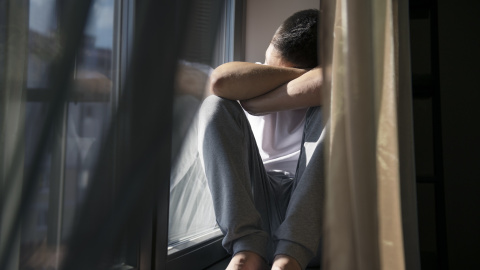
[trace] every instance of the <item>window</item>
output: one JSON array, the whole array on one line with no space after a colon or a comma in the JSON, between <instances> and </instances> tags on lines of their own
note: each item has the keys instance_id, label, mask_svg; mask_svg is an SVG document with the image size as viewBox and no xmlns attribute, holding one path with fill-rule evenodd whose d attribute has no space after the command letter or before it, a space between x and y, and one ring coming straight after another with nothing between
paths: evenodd
<instances>
[{"instance_id":1,"label":"window","mask_svg":"<svg viewBox=\"0 0 480 270\"><path fill-rule=\"evenodd\" d=\"M243 1L217 1L195 0L188 9L179 2L115 0L71 1L65 0L0 0L0 128L0 269L82 269L99 267L103 269L194 269L193 265L203 268L227 256L220 244L221 234L216 226L209 192L197 157L189 158L188 144L195 135L194 118L210 71L220 64L234 59L241 60L241 47L234 46L241 37ZM178 70L175 99L172 91L175 66ZM170 96L174 101L172 118L168 117L170 112ZM179 47L177 60L169 58ZM189 113L185 113L185 104L193 104ZM182 14L191 14L188 21Z\"/></svg>"},{"instance_id":2,"label":"window","mask_svg":"<svg viewBox=\"0 0 480 270\"><path fill-rule=\"evenodd\" d=\"M235 60L242 60L238 52L242 49L238 46L234 47L235 41L240 41L242 19L243 5L242 1L226 1L221 10L221 23L217 27L214 14L218 6L210 1L196 1L192 8L191 20L187 29L185 46L182 52L176 78L176 93L174 101L174 112L172 152L173 161L170 181L170 193L168 237L168 269L193 269L193 264L188 266L189 258L195 258L195 253L199 254L207 251L211 258L207 259L198 257L196 267L204 267L214 262L212 258L220 259L227 255L220 244L222 235L216 223L211 197L198 153L197 146L196 114L205 91L210 72L220 64ZM217 36L215 40L208 37Z\"/></svg>"},{"instance_id":3,"label":"window","mask_svg":"<svg viewBox=\"0 0 480 270\"><path fill-rule=\"evenodd\" d=\"M8 251L2 250L2 266L6 263L6 258L11 258L9 269L38 269L47 268L58 269L67 250L79 213L84 206L100 152L104 146L111 120L115 112L128 51L129 29L129 17L133 11L133 1L93 0L88 15L88 22L83 33L82 43L76 53L73 73L68 75L70 94L55 105L54 87L57 77L50 76L54 62L65 48L67 36L61 36L62 16L69 14L68 9L73 7L72 1L50 0L31 0L20 3L16 1L1 1L1 7L6 16L0 23L3 35L0 40L2 73L6 82L1 106L9 107L17 103L21 106L0 116L1 121L13 117L15 121L3 122L2 130L16 131L16 138L8 138L2 142L2 162L14 156L10 164L2 163L2 195L9 193L12 203L2 201L3 210L14 209L17 202L21 222L3 212L1 229L2 233L13 232L20 236L13 240L15 248ZM125 264L131 253L137 253L136 246L114 251L107 263L111 265ZM114 177L102 180L109 186L115 186ZM9 245L9 238L2 237L2 248ZM10 143L13 147L10 153L3 148ZM23 93L17 98L8 98L13 93ZM110 194L103 194L110 198L116 190L112 189ZM17 177L12 177L15 167ZM19 78L23 83L15 85ZM79 18L71 18L70 23ZM19 231L14 231L19 223ZM15 195L9 192L16 189Z\"/></svg>"}]
</instances>

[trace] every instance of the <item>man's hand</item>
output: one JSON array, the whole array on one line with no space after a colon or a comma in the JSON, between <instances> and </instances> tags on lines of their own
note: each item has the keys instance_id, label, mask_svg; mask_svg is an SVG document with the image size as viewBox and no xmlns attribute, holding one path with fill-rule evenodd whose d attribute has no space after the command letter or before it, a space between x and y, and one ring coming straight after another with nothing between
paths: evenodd
<instances>
[{"instance_id":1,"label":"man's hand","mask_svg":"<svg viewBox=\"0 0 480 270\"><path fill-rule=\"evenodd\" d=\"M245 100L255 98L273 90L286 83L303 75L306 71L302 69L257 64L245 62L229 62L218 67L214 70L210 78L211 86L211 92L218 96L233 100Z\"/></svg>"},{"instance_id":2,"label":"man's hand","mask_svg":"<svg viewBox=\"0 0 480 270\"><path fill-rule=\"evenodd\" d=\"M310 107L315 106L320 106L323 102L321 97L322 73L321 68L317 67L307 72L301 76L286 83L280 86L275 89L257 97L240 101L243 108L252 115L260 115L285 110L290 110Z\"/></svg>"}]
</instances>

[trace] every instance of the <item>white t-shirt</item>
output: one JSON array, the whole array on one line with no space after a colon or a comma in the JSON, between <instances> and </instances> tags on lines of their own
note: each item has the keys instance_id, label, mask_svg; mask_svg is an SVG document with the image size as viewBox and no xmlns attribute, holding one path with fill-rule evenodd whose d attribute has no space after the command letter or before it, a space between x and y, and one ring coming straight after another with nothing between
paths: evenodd
<instances>
[{"instance_id":1,"label":"white t-shirt","mask_svg":"<svg viewBox=\"0 0 480 270\"><path fill-rule=\"evenodd\" d=\"M292 176L295 174L297 163L299 156L305 121L305 118L307 109L297 109L299 110L282 111L260 116L253 116L245 112L252 128L262 160L267 171L271 171L276 170L289 172Z\"/></svg>"}]
</instances>

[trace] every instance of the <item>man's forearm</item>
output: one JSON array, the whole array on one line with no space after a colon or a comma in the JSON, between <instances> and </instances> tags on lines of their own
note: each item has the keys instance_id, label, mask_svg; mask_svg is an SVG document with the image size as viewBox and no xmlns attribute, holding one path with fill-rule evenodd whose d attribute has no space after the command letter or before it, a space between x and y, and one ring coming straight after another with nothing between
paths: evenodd
<instances>
[{"instance_id":1,"label":"man's forearm","mask_svg":"<svg viewBox=\"0 0 480 270\"><path fill-rule=\"evenodd\" d=\"M222 65L215 69L210 78L211 84L211 92L218 96L234 100L245 100L260 96L304 74L306 71L301 69L263 65L244 62L231 62Z\"/></svg>"},{"instance_id":2,"label":"man's forearm","mask_svg":"<svg viewBox=\"0 0 480 270\"><path fill-rule=\"evenodd\" d=\"M316 68L309 71L303 75L282 85L275 89L258 97L240 101L246 111L253 115L260 115L278 111L289 110L304 108L315 106L320 106L322 102L321 94L320 90L322 82L322 73L320 68Z\"/></svg>"}]
</instances>

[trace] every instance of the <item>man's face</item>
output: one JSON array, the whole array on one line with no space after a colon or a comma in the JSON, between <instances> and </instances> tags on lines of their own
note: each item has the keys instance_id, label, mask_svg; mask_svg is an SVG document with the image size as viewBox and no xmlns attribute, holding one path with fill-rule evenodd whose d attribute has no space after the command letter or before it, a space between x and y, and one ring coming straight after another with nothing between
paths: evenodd
<instances>
[{"instance_id":1,"label":"man's face","mask_svg":"<svg viewBox=\"0 0 480 270\"><path fill-rule=\"evenodd\" d=\"M267 65L285 67L296 67L291 63L283 59L280 52L273 46L275 45L270 44L266 51L265 58L265 64Z\"/></svg>"}]
</instances>

